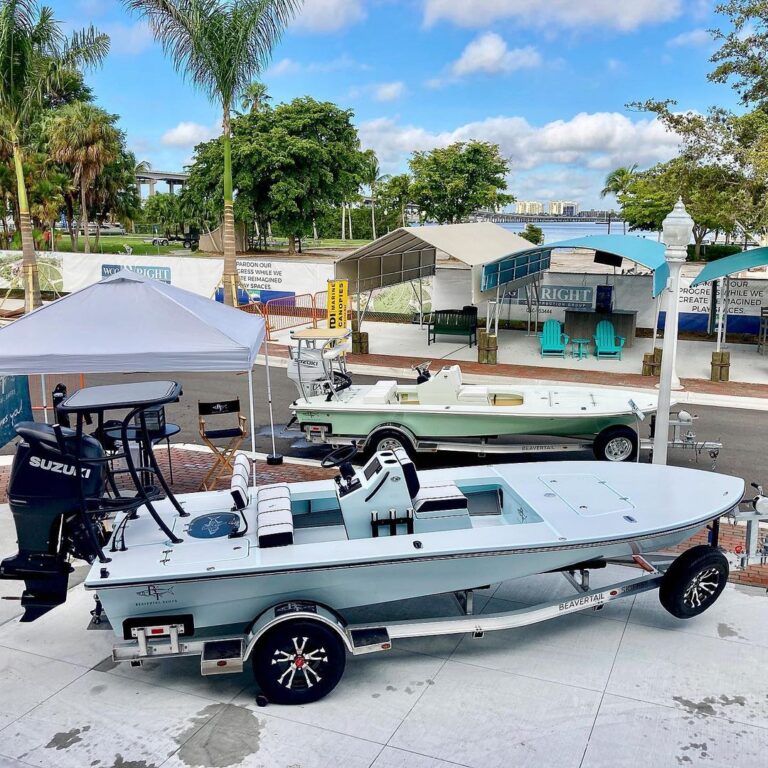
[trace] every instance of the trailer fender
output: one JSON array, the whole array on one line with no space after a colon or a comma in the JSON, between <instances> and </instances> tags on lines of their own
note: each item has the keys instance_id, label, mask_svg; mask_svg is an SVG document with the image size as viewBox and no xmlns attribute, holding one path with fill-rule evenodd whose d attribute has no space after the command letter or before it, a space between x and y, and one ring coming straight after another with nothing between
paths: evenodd
<instances>
[{"instance_id":1,"label":"trailer fender","mask_svg":"<svg viewBox=\"0 0 768 768\"><path fill-rule=\"evenodd\" d=\"M339 635L348 651L352 652L353 648L349 637L346 631L347 624L343 617L332 609L314 601L302 600L294 600L275 605L267 609L256 618L245 635L245 649L243 655L243 662L248 659L262 636L268 631L279 624L299 619L311 620L328 626Z\"/></svg>"},{"instance_id":2,"label":"trailer fender","mask_svg":"<svg viewBox=\"0 0 768 768\"><path fill-rule=\"evenodd\" d=\"M375 443L387 433L396 433L397 436L404 441L403 446L407 453L412 456L417 450L418 444L418 440L412 431L401 424L395 423L381 423L369 432L364 442L363 449L367 453L375 450Z\"/></svg>"}]
</instances>

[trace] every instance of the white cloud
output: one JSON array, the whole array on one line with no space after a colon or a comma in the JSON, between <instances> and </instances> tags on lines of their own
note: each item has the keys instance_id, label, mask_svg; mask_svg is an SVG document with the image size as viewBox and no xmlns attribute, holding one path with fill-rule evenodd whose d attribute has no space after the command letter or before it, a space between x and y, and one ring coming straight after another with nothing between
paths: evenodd
<instances>
[{"instance_id":1,"label":"white cloud","mask_svg":"<svg viewBox=\"0 0 768 768\"><path fill-rule=\"evenodd\" d=\"M333 32L362 21L366 16L362 0L308 0L304 4L303 9L294 23L294 27L303 31L311 33L318 33Z\"/></svg>"},{"instance_id":2,"label":"white cloud","mask_svg":"<svg viewBox=\"0 0 768 768\"><path fill-rule=\"evenodd\" d=\"M346 54L328 61L302 63L287 57L280 60L271 66L266 74L269 76L278 76L303 73L325 73L355 68L366 69L367 67L358 63Z\"/></svg>"},{"instance_id":3,"label":"white cloud","mask_svg":"<svg viewBox=\"0 0 768 768\"><path fill-rule=\"evenodd\" d=\"M481 35L467 45L458 60L453 63L452 68L453 74L459 77L479 72L490 73L504 73L527 68L534 68L541 65L543 59L537 49L531 46L520 48L510 49L500 35L492 32L488 32Z\"/></svg>"},{"instance_id":4,"label":"white cloud","mask_svg":"<svg viewBox=\"0 0 768 768\"><path fill-rule=\"evenodd\" d=\"M499 144L502 152L510 161L515 180L510 187L513 193L519 193L518 174L530 179L538 176L537 188L549 188L540 180L551 176L551 187L559 189L558 194L567 194L568 189L556 182L558 176L581 180L571 186L576 191L592 190L595 202L605 174L611 169L625 164L638 163L642 168L675 156L679 143L678 136L669 133L659 121L654 119L633 120L622 113L609 113L581 113L568 120L553 121L542 126L531 125L525 118L517 116L499 116L463 125L449 131L433 132L417 126L400 124L388 118L382 118L362 123L359 127L362 144L375 150L381 162L383 171L389 173L402 171L410 152L446 146L457 141L484 140Z\"/></svg>"},{"instance_id":5,"label":"white cloud","mask_svg":"<svg viewBox=\"0 0 768 768\"><path fill-rule=\"evenodd\" d=\"M109 35L110 39L110 52L124 55L139 55L153 45L154 39L150 28L143 22L127 25L120 22L109 22L97 25L99 30Z\"/></svg>"},{"instance_id":6,"label":"white cloud","mask_svg":"<svg viewBox=\"0 0 768 768\"><path fill-rule=\"evenodd\" d=\"M383 83L374 87L374 97L377 101L384 102L394 101L400 98L405 92L405 84L400 81L395 82Z\"/></svg>"},{"instance_id":7,"label":"white cloud","mask_svg":"<svg viewBox=\"0 0 768 768\"><path fill-rule=\"evenodd\" d=\"M176 147L192 147L199 143L209 140L220 134L221 130L219 125L211 126L206 126L192 122L183 121L173 128L165 132L161 137L161 142L163 145Z\"/></svg>"},{"instance_id":8,"label":"white cloud","mask_svg":"<svg viewBox=\"0 0 768 768\"><path fill-rule=\"evenodd\" d=\"M425 0L424 21L428 27L444 19L463 27L473 28L486 26L501 20L508 19L531 26L548 27L554 25L569 28L599 27L630 31L647 24L656 24L678 17L683 9L683 0L548 0L543 6L540 0Z\"/></svg>"},{"instance_id":9,"label":"white cloud","mask_svg":"<svg viewBox=\"0 0 768 768\"><path fill-rule=\"evenodd\" d=\"M712 43L712 36L705 28L695 29L679 34L667 41L667 47L695 47L704 46Z\"/></svg>"}]
</instances>

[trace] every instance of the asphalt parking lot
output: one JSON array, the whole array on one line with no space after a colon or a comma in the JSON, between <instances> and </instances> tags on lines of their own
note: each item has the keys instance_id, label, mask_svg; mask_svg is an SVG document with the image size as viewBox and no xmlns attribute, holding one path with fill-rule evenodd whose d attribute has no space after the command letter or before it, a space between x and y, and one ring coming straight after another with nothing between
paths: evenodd
<instances>
[{"instance_id":1,"label":"asphalt parking lot","mask_svg":"<svg viewBox=\"0 0 768 768\"><path fill-rule=\"evenodd\" d=\"M93 597L75 585L66 603L32 624L18 623L18 602L0 600L0 768L354 768L543 767L588 768L762 765L768 752L768 700L763 672L768 664L768 598L764 589L730 584L712 609L690 621L675 620L661 608L655 592L628 597L605 607L475 639L468 635L398 641L391 652L349 658L343 681L325 700L301 707L258 706L250 669L235 675L201 678L197 658L147 662L141 669L111 662L112 632L86 630ZM761 412L699 407L699 436L725 442L718 469L753 481L765 472ZM477 612L501 612L573 594L561 574L546 574L492 586L475 594ZM181 441L197 442L196 400L240 394L246 411L247 386L244 377L184 374L185 399L168 410L168 419L182 425ZM458 609L452 594L346 611L352 623L455 615ZM284 423L293 393L280 369L274 372L276 422ZM15 552L15 537L7 507L0 507L0 558ZM285 454L316 457L324 452L294 437L278 437L278 449ZM613 566L593 573L593 587L628 578L627 569ZM257 403L257 450L270 451L265 407ZM470 457L444 454L422 459L423 466L469 462ZM19 594L15 582L0 582L0 597ZM689 465L694 457L677 452L669 456L674 463ZM126 377L92 377L93 384Z\"/></svg>"}]
</instances>

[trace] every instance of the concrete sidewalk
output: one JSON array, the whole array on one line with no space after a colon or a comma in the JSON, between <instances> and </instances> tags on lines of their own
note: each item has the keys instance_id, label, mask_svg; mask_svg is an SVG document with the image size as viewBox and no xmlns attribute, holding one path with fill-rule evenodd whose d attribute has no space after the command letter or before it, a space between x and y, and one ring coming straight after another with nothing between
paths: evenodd
<instances>
[{"instance_id":1,"label":"concrete sidewalk","mask_svg":"<svg viewBox=\"0 0 768 768\"><path fill-rule=\"evenodd\" d=\"M299 768L446 768L450 766L596 768L643 765L652 768L697 764L725 767L762 765L768 746L768 703L762 671L768 662L768 602L762 589L730 586L708 613L684 623L664 613L653 592L612 604L600 612L588 612L517 630L488 634L482 641L463 636L401 641L391 652L349 658L343 681L330 696L312 706L257 708L251 672L203 679L196 658L147 663L138 669L110 661L111 631L85 631L92 600L79 586L71 590L69 601L32 625L8 618L0 627L0 764L1 768ZM560 575L545 575L495 586L477 596L480 611L498 612L569 594ZM441 596L348 612L351 620L360 621L448 615L456 611L452 596ZM615 568L596 574L595 585L623 578L625 569Z\"/></svg>"}]
</instances>

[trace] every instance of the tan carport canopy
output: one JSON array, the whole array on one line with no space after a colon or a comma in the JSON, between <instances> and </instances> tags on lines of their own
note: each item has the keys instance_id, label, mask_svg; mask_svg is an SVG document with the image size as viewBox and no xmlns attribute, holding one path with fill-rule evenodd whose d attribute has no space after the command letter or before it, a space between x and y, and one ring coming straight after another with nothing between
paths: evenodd
<instances>
[{"instance_id":1,"label":"tan carport canopy","mask_svg":"<svg viewBox=\"0 0 768 768\"><path fill-rule=\"evenodd\" d=\"M530 242L496 224L484 222L472 223L399 228L362 247L336 262L336 278L348 279L351 293L361 293L434 275L438 251L472 267L488 263L515 252L532 247Z\"/></svg>"}]
</instances>

